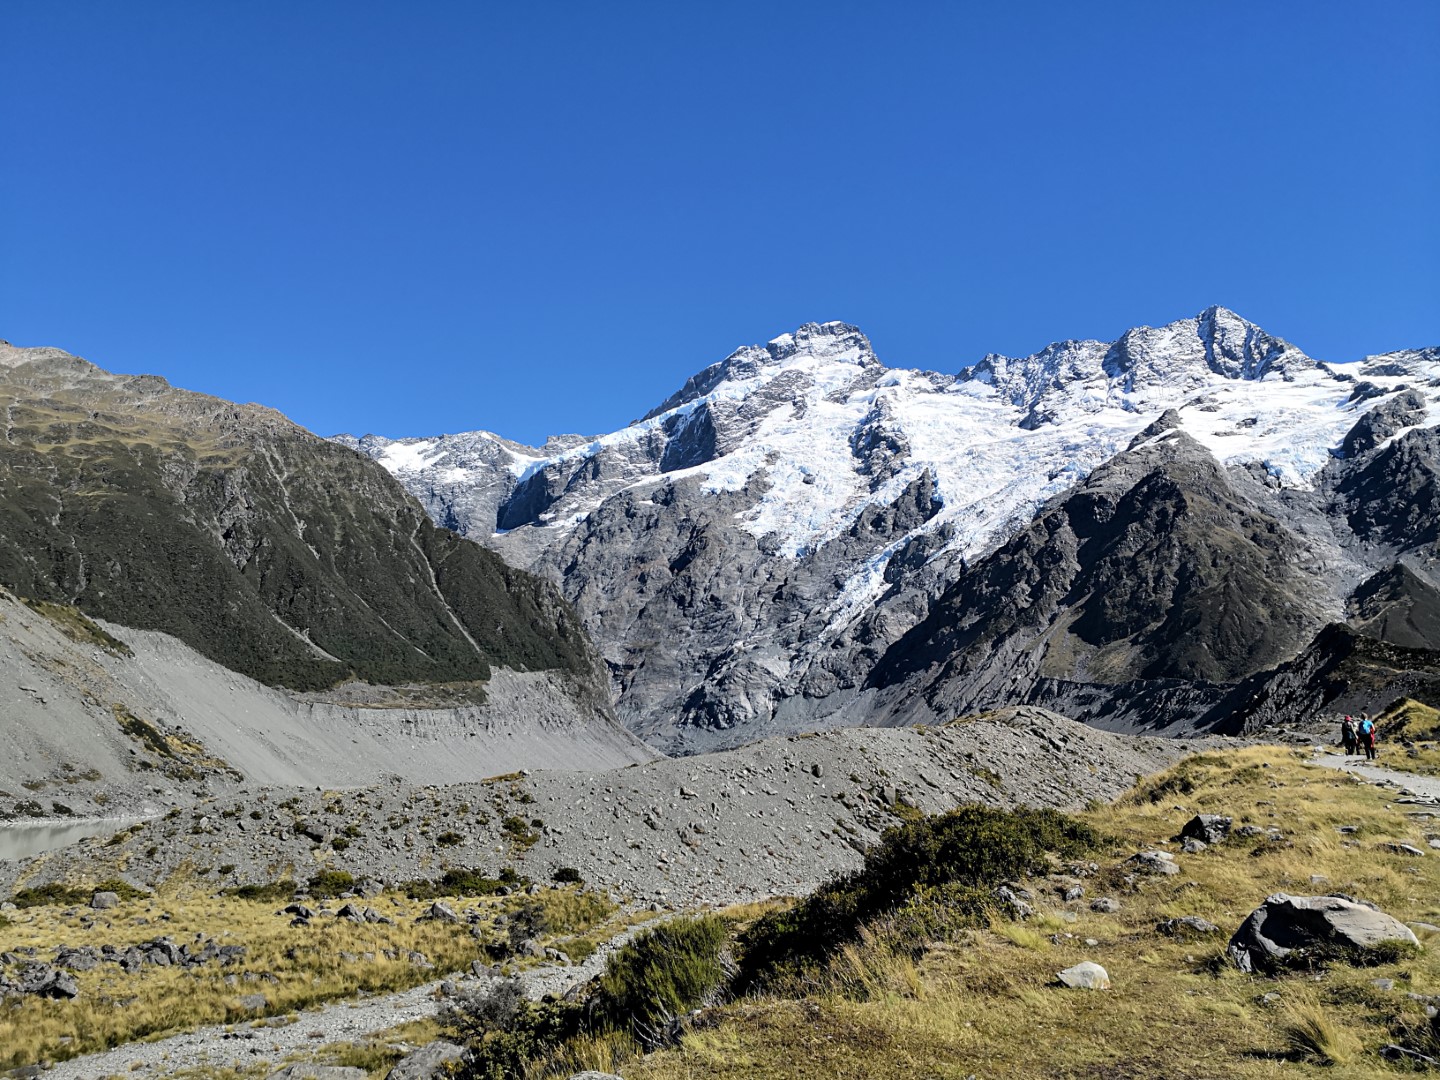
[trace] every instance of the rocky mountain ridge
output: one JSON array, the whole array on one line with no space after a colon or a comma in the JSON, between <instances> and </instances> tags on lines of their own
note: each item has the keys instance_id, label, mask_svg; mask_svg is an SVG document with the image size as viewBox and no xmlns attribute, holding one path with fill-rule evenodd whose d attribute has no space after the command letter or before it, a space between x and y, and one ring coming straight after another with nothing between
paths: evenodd
<instances>
[{"instance_id":1,"label":"rocky mountain ridge","mask_svg":"<svg viewBox=\"0 0 1440 1080\"><path fill-rule=\"evenodd\" d=\"M885 368L857 328L829 322L743 349L701 371L641 420L618 432L527 449L482 432L431 439L339 438L392 470L436 517L558 583L606 658L621 720L656 745L678 752L737 743L764 733L857 723L902 722L960 708L1042 701L1116 727L1201 719L1240 681L1296 655L1323 624L1344 619L1349 594L1435 528L1429 435L1440 396L1440 350L1410 350L1342 367L1322 363L1224 308L1160 327L1131 329L1114 342L1069 341L1020 359L992 355L955 374ZM1019 673L1010 667L1019 639L1008 629L980 689L945 661L923 676L910 649L943 596L986 566L994 581L981 621L1013 622L1022 583L1044 577L1050 614L1033 622ZM1096 469L1129 477L1138 456L1156 458L1128 489L1105 499L1133 517L1100 566L1053 571L1057 551L1035 548L1039 565L1003 553L1063 499L1095 499ZM1134 572L1156 583L1145 627L1104 593ZM1236 528L1245 573L1230 581L1224 570ZM1131 447L1164 416L1150 447ZM1429 579L1429 555L1417 555L1420 576ZM1164 505L1186 522L1158 519Z\"/></svg>"},{"instance_id":2,"label":"rocky mountain ridge","mask_svg":"<svg viewBox=\"0 0 1440 1080\"><path fill-rule=\"evenodd\" d=\"M54 769L104 773L110 793L148 787L139 761L161 774L265 776L296 783L355 766L357 780L378 779L400 721L447 714L456 726L457 779L484 768L477 737L503 708L509 735L596 738L621 763L653 756L614 723L605 674L572 609L555 587L429 521L419 503L385 470L257 405L241 405L175 388L155 376L115 375L60 350L19 348L0 342L0 403L6 423L0 445L0 585L15 595L0 593L0 667L10 671L10 763L0 773L15 783L67 783ZM228 720L193 745L177 728L219 718ZM436 775L448 755L414 756L418 775ZM106 634L97 619L123 637L138 630L145 649ZM222 690L255 681L227 705ZM147 649L167 657L145 674ZM42 630L48 618L77 641ZM533 761L501 752L506 764L539 764ZM160 758L134 757L147 744Z\"/></svg>"}]
</instances>

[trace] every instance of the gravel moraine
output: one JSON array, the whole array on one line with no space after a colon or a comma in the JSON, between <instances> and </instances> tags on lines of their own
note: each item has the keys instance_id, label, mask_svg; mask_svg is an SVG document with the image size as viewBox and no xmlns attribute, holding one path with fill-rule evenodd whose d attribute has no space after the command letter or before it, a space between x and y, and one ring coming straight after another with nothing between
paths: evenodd
<instances>
[{"instance_id":1,"label":"gravel moraine","mask_svg":"<svg viewBox=\"0 0 1440 1080\"><path fill-rule=\"evenodd\" d=\"M968 802L1072 808L1114 797L1143 775L1164 768L1201 743L1113 735L1035 708L1019 707L946 726L851 730L773 739L732 751L589 772L536 772L430 788L394 783L349 790L256 789L219 797L134 827L117 840L99 837L19 864L0 863L0 883L99 880L114 876L151 888L185 866L209 872L216 887L292 877L302 882L322 866L350 871L358 878L390 882L438 876L446 867L468 867L496 874L506 866L537 881L548 881L560 868L572 868L588 883L630 898L676 906L722 903L807 892L832 875L858 867L862 852L910 806L931 814ZM215 871L234 866L223 880Z\"/></svg>"}]
</instances>

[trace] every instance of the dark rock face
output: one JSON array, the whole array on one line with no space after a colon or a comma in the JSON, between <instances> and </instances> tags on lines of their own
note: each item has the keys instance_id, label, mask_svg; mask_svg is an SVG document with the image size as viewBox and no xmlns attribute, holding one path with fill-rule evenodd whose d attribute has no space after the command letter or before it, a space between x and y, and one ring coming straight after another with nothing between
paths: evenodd
<instances>
[{"instance_id":1,"label":"dark rock face","mask_svg":"<svg viewBox=\"0 0 1440 1080\"><path fill-rule=\"evenodd\" d=\"M351 677L377 683L484 681L495 666L566 671L600 697L594 657L575 616L553 586L504 564L497 556L431 524L418 504L388 473L360 454L311 435L273 411L173 389L160 378L114 376L58 351L10 349L0 361L0 395L11 417L0 455L0 582L25 596L66 603L125 626L168 632L219 663L272 685L317 690Z\"/></svg>"},{"instance_id":2,"label":"dark rock face","mask_svg":"<svg viewBox=\"0 0 1440 1080\"><path fill-rule=\"evenodd\" d=\"M1316 717L1327 711L1337 713L1379 712L1400 697L1410 697L1427 704L1440 705L1440 651L1406 648L1363 636L1345 625L1333 624L1324 628L1298 656L1274 669L1245 680L1201 721L1219 731L1247 734Z\"/></svg>"},{"instance_id":3,"label":"dark rock face","mask_svg":"<svg viewBox=\"0 0 1440 1080\"><path fill-rule=\"evenodd\" d=\"M1440 428L1412 430L1379 450L1360 457L1353 463L1338 463L1327 472L1324 482L1332 497L1332 515L1343 520L1353 534L1362 541L1401 552L1427 548L1432 551L1440 536Z\"/></svg>"},{"instance_id":4,"label":"dark rock face","mask_svg":"<svg viewBox=\"0 0 1440 1080\"><path fill-rule=\"evenodd\" d=\"M1341 450L1344 457L1352 458L1369 452L1405 428L1422 423L1427 413L1427 401L1418 391L1411 389L1400 393L1363 415L1342 441ZM1365 384L1374 389L1373 384Z\"/></svg>"},{"instance_id":5,"label":"dark rock face","mask_svg":"<svg viewBox=\"0 0 1440 1080\"><path fill-rule=\"evenodd\" d=\"M1351 597L1347 609L1350 625L1366 636L1407 648L1440 650L1440 589L1403 560L1365 580Z\"/></svg>"},{"instance_id":6,"label":"dark rock face","mask_svg":"<svg viewBox=\"0 0 1440 1080\"><path fill-rule=\"evenodd\" d=\"M1149 682L1188 693L1195 685L1226 684L1294 655L1322 621L1308 602L1306 579L1295 569L1305 545L1273 517L1238 494L1217 462L1187 435L1177 432L1119 456L1051 506L1013 540L966 572L937 601L925 619L890 648L871 674L867 684L880 689L919 678L931 704L956 713L1042 695L1054 700L1058 683L1126 687L1128 699ZM1037 694L1041 679L1053 680Z\"/></svg>"},{"instance_id":7,"label":"dark rock face","mask_svg":"<svg viewBox=\"0 0 1440 1080\"><path fill-rule=\"evenodd\" d=\"M937 510L933 478L924 473L891 504L876 506L858 517L848 532L801 560L767 557L761 540L736 525L736 518L759 493L752 488L699 500L694 479L669 481L608 499L554 555L555 571L592 636L602 641L618 693L620 718L634 731L672 749L667 728L690 729L687 745L719 745L729 741L721 734L771 719L778 701L820 698L856 688L882 648L923 612L926 580L937 571L916 549L896 553L885 601L845 639L820 640L827 623L826 603L859 553L912 533ZM753 647L737 650L736 640L747 639Z\"/></svg>"}]
</instances>

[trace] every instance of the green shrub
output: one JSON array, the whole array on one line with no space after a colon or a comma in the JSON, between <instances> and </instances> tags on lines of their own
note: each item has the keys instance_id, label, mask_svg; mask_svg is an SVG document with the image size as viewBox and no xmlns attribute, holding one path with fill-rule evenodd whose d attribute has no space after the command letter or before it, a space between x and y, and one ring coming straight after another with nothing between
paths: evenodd
<instances>
[{"instance_id":1,"label":"green shrub","mask_svg":"<svg viewBox=\"0 0 1440 1080\"><path fill-rule=\"evenodd\" d=\"M578 884L583 883L583 878L578 870L573 867L559 867L552 874L552 880L559 884Z\"/></svg>"},{"instance_id":2,"label":"green shrub","mask_svg":"<svg viewBox=\"0 0 1440 1080\"><path fill-rule=\"evenodd\" d=\"M433 899L441 897L485 896L499 893L502 888L525 888L531 883L529 878L521 877L512 867L504 867L496 878L487 877L479 870L460 868L447 869L440 878L435 880L419 879L405 883L403 887L405 894L412 899Z\"/></svg>"},{"instance_id":3,"label":"green shrub","mask_svg":"<svg viewBox=\"0 0 1440 1080\"><path fill-rule=\"evenodd\" d=\"M714 915L695 918L678 918L637 936L610 958L599 982L593 1009L610 1029L629 1029L642 1044L652 1049L667 1042L671 1020L710 1002L726 979L726 964L722 954L729 936L724 922Z\"/></svg>"},{"instance_id":4,"label":"green shrub","mask_svg":"<svg viewBox=\"0 0 1440 1080\"><path fill-rule=\"evenodd\" d=\"M260 900L271 902L283 900L289 901L296 891L296 883L290 879L283 879L278 881L264 884L246 884L221 890L221 894L245 900Z\"/></svg>"},{"instance_id":5,"label":"green shrub","mask_svg":"<svg viewBox=\"0 0 1440 1080\"><path fill-rule=\"evenodd\" d=\"M1103 839L1086 824L1052 810L1003 810L970 804L945 814L909 822L888 830L859 870L830 882L792 908L759 918L741 937L742 963L738 987L748 991L774 978L812 968L840 946L858 939L862 928L883 916L891 916L897 944L918 940L941 929L988 922L991 887L1042 869L1048 852L1073 857L1100 845Z\"/></svg>"},{"instance_id":6,"label":"green shrub","mask_svg":"<svg viewBox=\"0 0 1440 1080\"><path fill-rule=\"evenodd\" d=\"M464 839L463 835L452 830L448 830L436 836L435 841L438 846L456 846L462 843Z\"/></svg>"},{"instance_id":7,"label":"green shrub","mask_svg":"<svg viewBox=\"0 0 1440 1080\"><path fill-rule=\"evenodd\" d=\"M539 832L532 831L530 823L520 817L512 815L503 818L501 824L502 830L513 843L522 848L527 848L534 845L539 839Z\"/></svg>"},{"instance_id":8,"label":"green shrub","mask_svg":"<svg viewBox=\"0 0 1440 1080\"><path fill-rule=\"evenodd\" d=\"M334 870L323 870L310 878L307 884L308 891L311 896L318 899L337 897L344 893L354 891L355 880L349 872Z\"/></svg>"},{"instance_id":9,"label":"green shrub","mask_svg":"<svg viewBox=\"0 0 1440 1080\"><path fill-rule=\"evenodd\" d=\"M17 891L10 899L18 908L23 909L47 905L71 905L88 904L94 893L103 891L114 892L121 901L129 901L149 897L148 893L118 879L110 879L93 886L70 886L56 882Z\"/></svg>"}]
</instances>

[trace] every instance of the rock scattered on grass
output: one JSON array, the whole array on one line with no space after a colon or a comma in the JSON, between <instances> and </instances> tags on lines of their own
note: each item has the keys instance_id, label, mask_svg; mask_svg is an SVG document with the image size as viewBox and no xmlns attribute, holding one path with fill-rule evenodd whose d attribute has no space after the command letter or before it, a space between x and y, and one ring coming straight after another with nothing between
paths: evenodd
<instances>
[{"instance_id":1,"label":"rock scattered on grass","mask_svg":"<svg viewBox=\"0 0 1440 1080\"><path fill-rule=\"evenodd\" d=\"M1061 984L1068 988L1098 990L1111 988L1110 976L1104 967L1091 961L1084 961L1057 973L1057 978Z\"/></svg>"}]
</instances>

